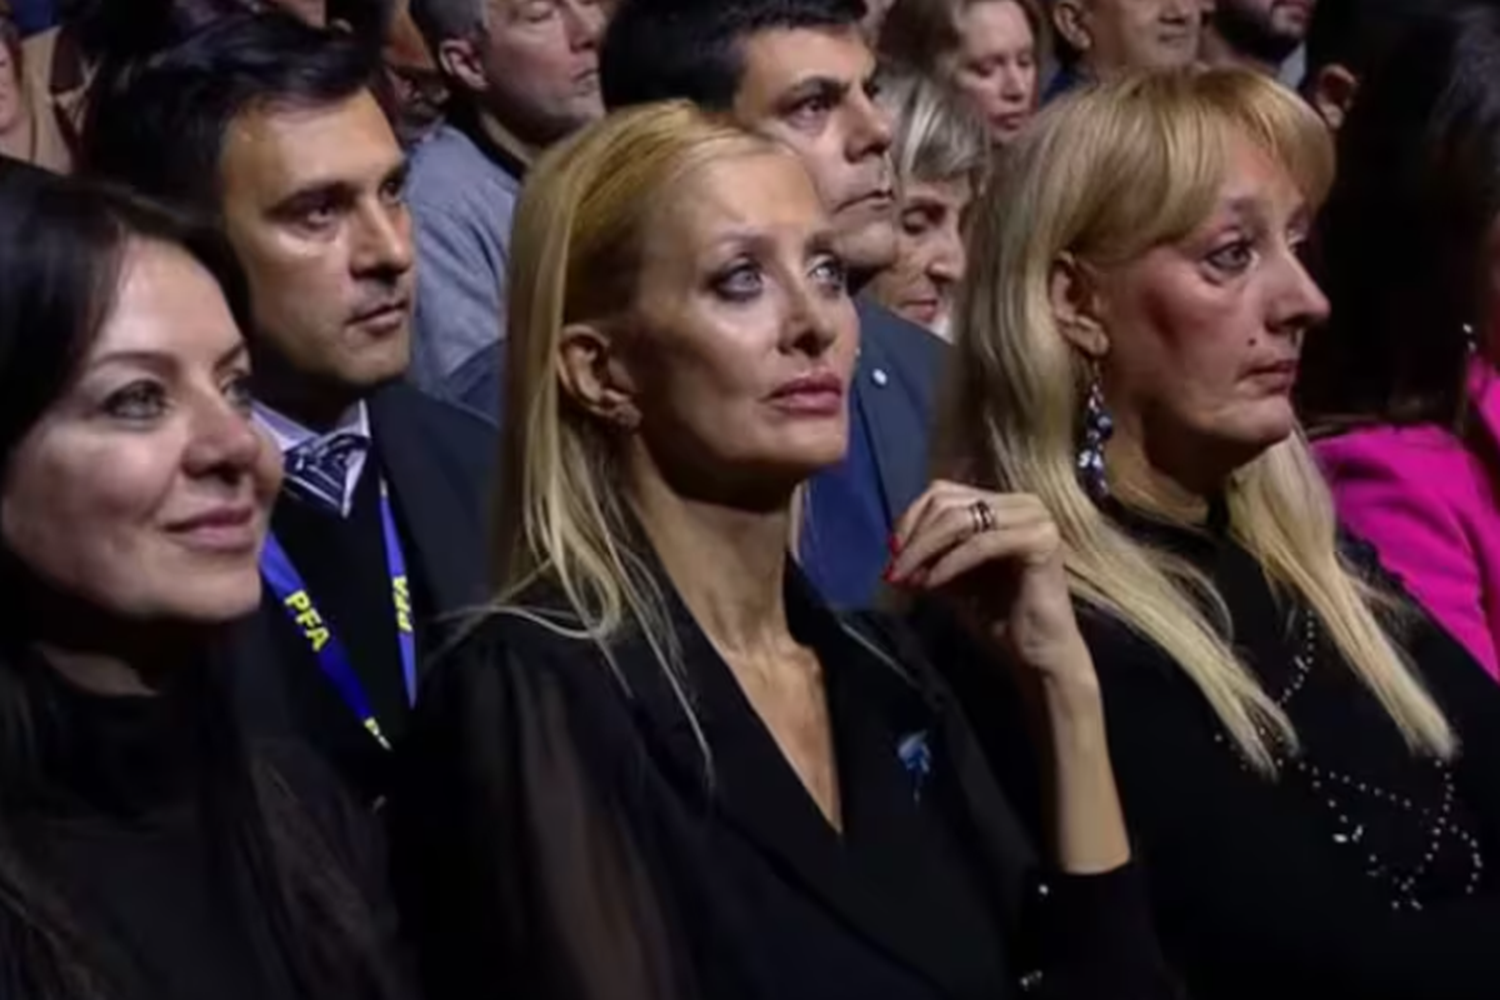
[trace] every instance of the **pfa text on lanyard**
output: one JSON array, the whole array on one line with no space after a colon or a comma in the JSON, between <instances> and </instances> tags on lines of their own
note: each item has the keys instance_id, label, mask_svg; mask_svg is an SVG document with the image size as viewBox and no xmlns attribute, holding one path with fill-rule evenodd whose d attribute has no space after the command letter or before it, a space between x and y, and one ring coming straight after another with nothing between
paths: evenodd
<instances>
[{"instance_id":1,"label":"pfa text on lanyard","mask_svg":"<svg viewBox=\"0 0 1500 1000\"><path fill-rule=\"evenodd\" d=\"M383 733L344 645L318 610L302 577L274 534L268 534L261 560L262 573L277 599L309 645L323 671L361 723L385 750L392 749ZM417 689L415 642L406 565L387 490L382 481L380 493L380 509L404 681L409 705L415 705Z\"/></svg>"}]
</instances>

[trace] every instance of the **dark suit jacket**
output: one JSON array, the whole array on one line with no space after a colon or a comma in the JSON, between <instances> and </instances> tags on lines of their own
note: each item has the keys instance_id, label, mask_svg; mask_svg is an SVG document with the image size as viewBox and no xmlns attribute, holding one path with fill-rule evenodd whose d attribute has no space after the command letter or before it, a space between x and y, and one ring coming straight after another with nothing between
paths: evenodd
<instances>
[{"instance_id":1,"label":"dark suit jacket","mask_svg":"<svg viewBox=\"0 0 1500 1000\"><path fill-rule=\"evenodd\" d=\"M487 523L493 463L499 447L494 428L465 411L430 398L402 383L381 390L369 400L374 458L388 485L397 514L422 618L416 623L419 664L424 664L440 640L443 619L481 604L487 596ZM309 654L289 657L285 632L294 628L272 594L267 592L259 612L240 627L228 666L228 684L246 729L253 734L300 738L322 753L367 802L385 795L391 756L362 728Z\"/></svg>"}]
</instances>

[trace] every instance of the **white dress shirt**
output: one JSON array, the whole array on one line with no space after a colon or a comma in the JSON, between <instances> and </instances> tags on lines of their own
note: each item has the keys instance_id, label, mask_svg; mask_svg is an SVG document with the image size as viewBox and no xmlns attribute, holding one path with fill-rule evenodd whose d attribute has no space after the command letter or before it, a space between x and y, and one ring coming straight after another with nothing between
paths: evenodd
<instances>
[{"instance_id":1,"label":"white dress shirt","mask_svg":"<svg viewBox=\"0 0 1500 1000\"><path fill-rule=\"evenodd\" d=\"M362 400L345 413L334 427L322 435L311 430L294 420L258 403L254 404L253 414L256 423L271 435L283 457L296 448L311 441L343 431L361 436L367 441L373 441L366 404ZM368 450L353 455L346 469L340 516L347 518L352 508L354 495L368 456Z\"/></svg>"}]
</instances>

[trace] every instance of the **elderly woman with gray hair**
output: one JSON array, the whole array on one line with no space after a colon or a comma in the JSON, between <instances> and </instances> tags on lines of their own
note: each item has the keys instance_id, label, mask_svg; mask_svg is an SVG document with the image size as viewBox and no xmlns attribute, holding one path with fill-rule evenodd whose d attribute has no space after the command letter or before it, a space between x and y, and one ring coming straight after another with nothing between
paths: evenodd
<instances>
[{"instance_id":1,"label":"elderly woman with gray hair","mask_svg":"<svg viewBox=\"0 0 1500 1000\"><path fill-rule=\"evenodd\" d=\"M882 75L880 101L894 119L893 156L900 189L897 261L871 284L870 294L886 308L946 339L952 302L967 265L964 231L969 206L980 190L988 170L992 150L984 121L954 92L927 77L905 69L890 69Z\"/></svg>"}]
</instances>

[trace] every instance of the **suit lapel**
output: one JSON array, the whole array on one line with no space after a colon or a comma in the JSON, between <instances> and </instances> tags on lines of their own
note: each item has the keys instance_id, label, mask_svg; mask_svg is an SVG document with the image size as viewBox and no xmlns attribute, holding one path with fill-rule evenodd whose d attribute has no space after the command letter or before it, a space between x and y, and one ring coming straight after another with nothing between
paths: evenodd
<instances>
[{"instance_id":1,"label":"suit lapel","mask_svg":"<svg viewBox=\"0 0 1500 1000\"><path fill-rule=\"evenodd\" d=\"M912 376L890 347L888 321L873 305L859 299L857 303L862 331L861 349L854 382L854 417L863 422L880 479L883 505L889 522L893 525L926 481L927 393L913 381Z\"/></svg>"},{"instance_id":2,"label":"suit lapel","mask_svg":"<svg viewBox=\"0 0 1500 1000\"><path fill-rule=\"evenodd\" d=\"M769 865L877 949L924 978L942 962L909 934L896 904L862 878L832 827L828 825L743 693L730 669L679 599L663 574L660 578L668 598L695 713L712 750L712 785L694 732L645 642L637 637L623 644L618 658L649 744L690 796L700 796L709 814L767 858ZM861 668L843 661L864 656L825 610L811 612L820 618L814 643L828 670ZM873 722L845 712L840 722L850 728L833 733L837 747L849 744L858 729ZM793 573L787 596L805 610L812 606L811 587Z\"/></svg>"},{"instance_id":3,"label":"suit lapel","mask_svg":"<svg viewBox=\"0 0 1500 1000\"><path fill-rule=\"evenodd\" d=\"M482 545L485 534L474 513L477 505L473 497L462 496L462 486L431 458L432 443L423 440L424 422L410 412L412 402L406 395L414 391L400 385L377 392L370 404L375 452L413 552L407 553L408 564L418 572L432 602L431 613L440 617L468 609L483 599L483 560L475 557L476 546Z\"/></svg>"}]
</instances>

